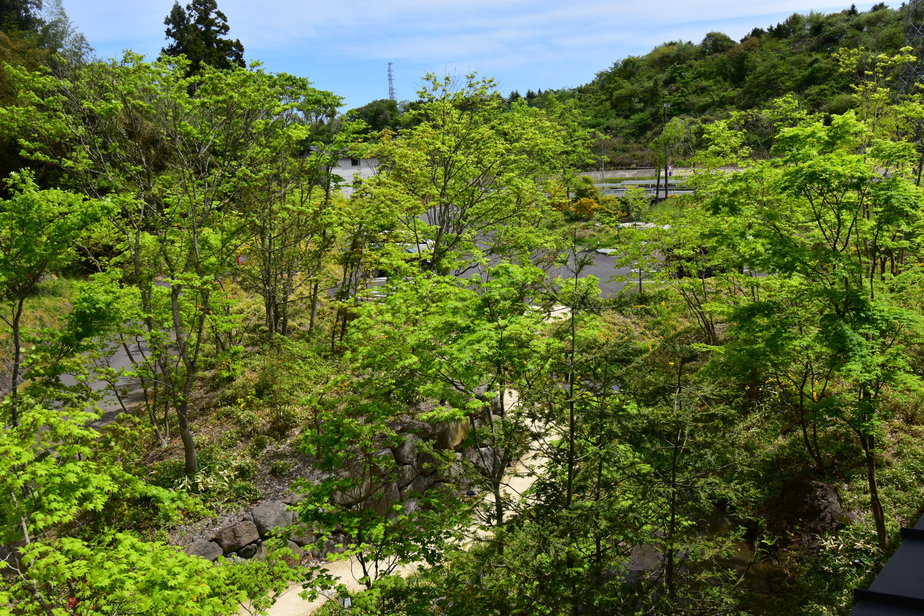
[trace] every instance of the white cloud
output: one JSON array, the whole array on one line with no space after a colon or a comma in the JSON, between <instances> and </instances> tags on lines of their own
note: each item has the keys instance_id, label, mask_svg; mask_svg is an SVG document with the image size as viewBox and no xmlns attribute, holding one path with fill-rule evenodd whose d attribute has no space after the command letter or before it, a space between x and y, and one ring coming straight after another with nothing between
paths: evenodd
<instances>
[{"instance_id":1,"label":"white cloud","mask_svg":"<svg viewBox=\"0 0 924 616\"><path fill-rule=\"evenodd\" d=\"M227 15L232 37L242 39L248 58L265 59L268 70L285 70L315 77L329 70L332 81L355 87L355 69L343 68L364 66L368 72L390 60L400 64L402 73L418 77L425 72L455 69L495 75L521 89L522 79L532 79L532 89L581 84L626 55L644 53L661 42L680 39L698 42L710 30L720 30L738 38L754 27L766 27L795 12L844 10L848 1L816 0L818 4L806 6L803 0L780 0L758 4L733 4L725 0L647 2L598 0L563 2L559 0L353 0L349 2L272 0L257 3L247 0L218 0L220 9ZM125 46L154 56L165 43L163 22L173 0L160 0L134 3L123 0L63 0L70 17L103 56L118 55ZM317 85L337 90L336 83ZM857 5L867 9L873 2Z\"/></svg>"}]
</instances>

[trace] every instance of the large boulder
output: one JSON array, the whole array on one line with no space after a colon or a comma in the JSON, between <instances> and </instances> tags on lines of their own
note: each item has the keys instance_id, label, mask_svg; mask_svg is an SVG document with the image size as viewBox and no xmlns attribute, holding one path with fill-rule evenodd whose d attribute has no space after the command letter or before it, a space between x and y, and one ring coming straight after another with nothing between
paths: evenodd
<instances>
[{"instance_id":1,"label":"large boulder","mask_svg":"<svg viewBox=\"0 0 924 616\"><path fill-rule=\"evenodd\" d=\"M395 465L395 457L392 450L389 448L383 448L376 453L373 463L373 471L379 476L391 471Z\"/></svg>"},{"instance_id":2,"label":"large boulder","mask_svg":"<svg viewBox=\"0 0 924 616\"><path fill-rule=\"evenodd\" d=\"M252 558L256 555L259 550L261 546L256 543L252 543L240 548L237 553L240 558L244 559L248 559Z\"/></svg>"},{"instance_id":3,"label":"large boulder","mask_svg":"<svg viewBox=\"0 0 924 616\"><path fill-rule=\"evenodd\" d=\"M431 475L421 475L416 478L406 487L401 492L401 496L406 499L416 495L422 495L436 482L436 477Z\"/></svg>"},{"instance_id":4,"label":"large boulder","mask_svg":"<svg viewBox=\"0 0 924 616\"><path fill-rule=\"evenodd\" d=\"M818 481L801 479L790 482L784 486L777 497L768 501L765 507L765 514L768 529L771 533L781 536L792 535L796 541L804 543L814 543L815 537L837 530L845 525L849 517L842 508L835 488L825 483Z\"/></svg>"},{"instance_id":5,"label":"large boulder","mask_svg":"<svg viewBox=\"0 0 924 616\"><path fill-rule=\"evenodd\" d=\"M414 466L419 475L432 475L439 470L439 465L435 457L431 454L427 452L418 453Z\"/></svg>"},{"instance_id":6,"label":"large boulder","mask_svg":"<svg viewBox=\"0 0 924 616\"><path fill-rule=\"evenodd\" d=\"M663 555L651 545L642 544L633 546L630 551L630 559L628 571L626 579L627 583L636 583L647 579L652 580L657 579L657 571Z\"/></svg>"},{"instance_id":7,"label":"large boulder","mask_svg":"<svg viewBox=\"0 0 924 616\"><path fill-rule=\"evenodd\" d=\"M464 441L470 430L469 422L459 421L452 422L442 423L438 425L437 436L437 448L447 450L455 450L459 448Z\"/></svg>"},{"instance_id":8,"label":"large boulder","mask_svg":"<svg viewBox=\"0 0 924 616\"><path fill-rule=\"evenodd\" d=\"M290 540L287 544L288 549L292 552L292 558L291 560L287 558L286 560L291 566L300 563L304 559L306 555L304 550L296 543Z\"/></svg>"},{"instance_id":9,"label":"large boulder","mask_svg":"<svg viewBox=\"0 0 924 616\"><path fill-rule=\"evenodd\" d=\"M188 547L185 550L188 555L200 557L210 561L214 561L224 553L222 547L213 541L203 540L198 540Z\"/></svg>"},{"instance_id":10,"label":"large boulder","mask_svg":"<svg viewBox=\"0 0 924 616\"><path fill-rule=\"evenodd\" d=\"M392 506L400 500L401 496L398 486L394 482L387 485L378 493L371 498L370 508L376 513L381 516L387 516L392 511Z\"/></svg>"},{"instance_id":11,"label":"large boulder","mask_svg":"<svg viewBox=\"0 0 924 616\"><path fill-rule=\"evenodd\" d=\"M261 537L265 538L277 529L283 529L291 525L295 522L295 513L289 510L285 504L279 501L267 501L254 508L251 515Z\"/></svg>"},{"instance_id":12,"label":"large boulder","mask_svg":"<svg viewBox=\"0 0 924 616\"><path fill-rule=\"evenodd\" d=\"M402 503L402 513L406 515L410 515L421 509L420 501L415 498L410 498Z\"/></svg>"},{"instance_id":13,"label":"large boulder","mask_svg":"<svg viewBox=\"0 0 924 616\"><path fill-rule=\"evenodd\" d=\"M412 482L416 478L418 473L412 465L408 464L409 465L403 465L398 468L397 477L398 486L403 488Z\"/></svg>"},{"instance_id":14,"label":"large boulder","mask_svg":"<svg viewBox=\"0 0 924 616\"><path fill-rule=\"evenodd\" d=\"M466 449L462 453L464 458L481 471L485 475L491 477L495 476L502 472L503 462L503 450L487 447L471 447Z\"/></svg>"},{"instance_id":15,"label":"large boulder","mask_svg":"<svg viewBox=\"0 0 924 616\"><path fill-rule=\"evenodd\" d=\"M407 434L400 446L392 450L395 460L402 465L410 465L414 463L416 459L418 451L418 444L420 437L414 434Z\"/></svg>"},{"instance_id":16,"label":"large boulder","mask_svg":"<svg viewBox=\"0 0 924 616\"><path fill-rule=\"evenodd\" d=\"M432 423L409 417L402 417L396 422L394 427L397 433L411 434L425 440L431 440L435 439L438 431L438 426Z\"/></svg>"},{"instance_id":17,"label":"large boulder","mask_svg":"<svg viewBox=\"0 0 924 616\"><path fill-rule=\"evenodd\" d=\"M251 521L245 520L235 524L222 528L216 532L214 540L222 549L224 553L235 552L247 545L256 542L260 540L260 535L256 525Z\"/></svg>"},{"instance_id":18,"label":"large boulder","mask_svg":"<svg viewBox=\"0 0 924 616\"><path fill-rule=\"evenodd\" d=\"M311 527L304 525L299 525L292 528L288 537L290 541L301 547L315 543L316 537Z\"/></svg>"},{"instance_id":19,"label":"large boulder","mask_svg":"<svg viewBox=\"0 0 924 616\"><path fill-rule=\"evenodd\" d=\"M364 477L353 486L344 490L336 491L332 496L332 501L339 506L349 507L357 504L367 499L372 493L372 482L370 477Z\"/></svg>"}]
</instances>

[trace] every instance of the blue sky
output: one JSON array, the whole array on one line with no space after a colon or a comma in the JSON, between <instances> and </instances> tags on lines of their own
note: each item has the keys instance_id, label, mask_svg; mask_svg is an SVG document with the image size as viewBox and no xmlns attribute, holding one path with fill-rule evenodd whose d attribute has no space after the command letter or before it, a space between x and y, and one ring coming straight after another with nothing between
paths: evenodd
<instances>
[{"instance_id":1,"label":"blue sky","mask_svg":"<svg viewBox=\"0 0 924 616\"><path fill-rule=\"evenodd\" d=\"M672 40L701 41L706 32L721 31L738 40L754 28L775 24L795 12L835 12L849 7L851 3L823 0L771 0L757 4L713 0L644 2L619 0L475 0L266 0L262 1L218 0L219 8L227 15L232 37L241 39L247 60L261 60L267 70L309 77L317 87L344 97L344 110L388 96L387 62L393 62L395 89L399 100L414 99L425 73L459 75L474 71L496 79L502 92L572 87L587 83L599 72L625 56L644 54L657 44ZM125 48L154 58L165 43L163 22L174 0L63 0L64 7L72 21L102 58L120 57ZM875 2L856 2L857 9L866 10Z\"/></svg>"}]
</instances>

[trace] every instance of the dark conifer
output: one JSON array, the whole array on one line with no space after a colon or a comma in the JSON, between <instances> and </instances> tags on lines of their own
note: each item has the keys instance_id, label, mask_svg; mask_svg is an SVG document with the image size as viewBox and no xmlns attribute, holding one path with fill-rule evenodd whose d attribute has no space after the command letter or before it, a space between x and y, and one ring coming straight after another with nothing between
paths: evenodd
<instances>
[{"instance_id":1,"label":"dark conifer","mask_svg":"<svg viewBox=\"0 0 924 616\"><path fill-rule=\"evenodd\" d=\"M184 55L191 61L190 72L194 74L199 72L203 65L224 69L245 65L243 58L244 49L239 39L225 38L229 31L226 14L219 10L215 0L193 0L184 9L176 1L164 22L167 27L165 34L174 41L162 50L163 55L174 56Z\"/></svg>"},{"instance_id":2,"label":"dark conifer","mask_svg":"<svg viewBox=\"0 0 924 616\"><path fill-rule=\"evenodd\" d=\"M17 31L27 32L32 31L37 31L43 23L39 15L42 9L42 0L0 0L0 27L4 32Z\"/></svg>"}]
</instances>

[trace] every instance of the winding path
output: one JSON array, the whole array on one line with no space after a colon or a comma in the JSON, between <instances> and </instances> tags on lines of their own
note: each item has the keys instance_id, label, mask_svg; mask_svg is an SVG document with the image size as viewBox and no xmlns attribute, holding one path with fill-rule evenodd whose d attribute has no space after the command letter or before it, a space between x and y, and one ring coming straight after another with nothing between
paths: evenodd
<instances>
[{"instance_id":1,"label":"winding path","mask_svg":"<svg viewBox=\"0 0 924 616\"><path fill-rule=\"evenodd\" d=\"M504 477L501 491L505 498L511 501L519 500L537 479L545 460L538 452L539 447L530 447L528 453L514 465ZM278 596L273 606L265 613L269 616L310 616L334 596L320 596L312 602L300 597L301 585L293 585ZM330 574L351 592L363 591L365 587L357 581L361 574L354 566L353 559L346 559L329 562L323 565L323 570ZM397 569L396 573L405 578L418 571L420 565L415 562ZM515 408L519 401L517 392L509 389L505 395L505 406L509 409ZM469 528L475 537L484 538L488 534L477 524L473 523ZM554 320L562 317L566 313L560 308L552 311L550 319ZM244 605L239 612L239 616L253 616L249 605ZM485 496L485 502L494 503L493 493Z\"/></svg>"}]
</instances>

